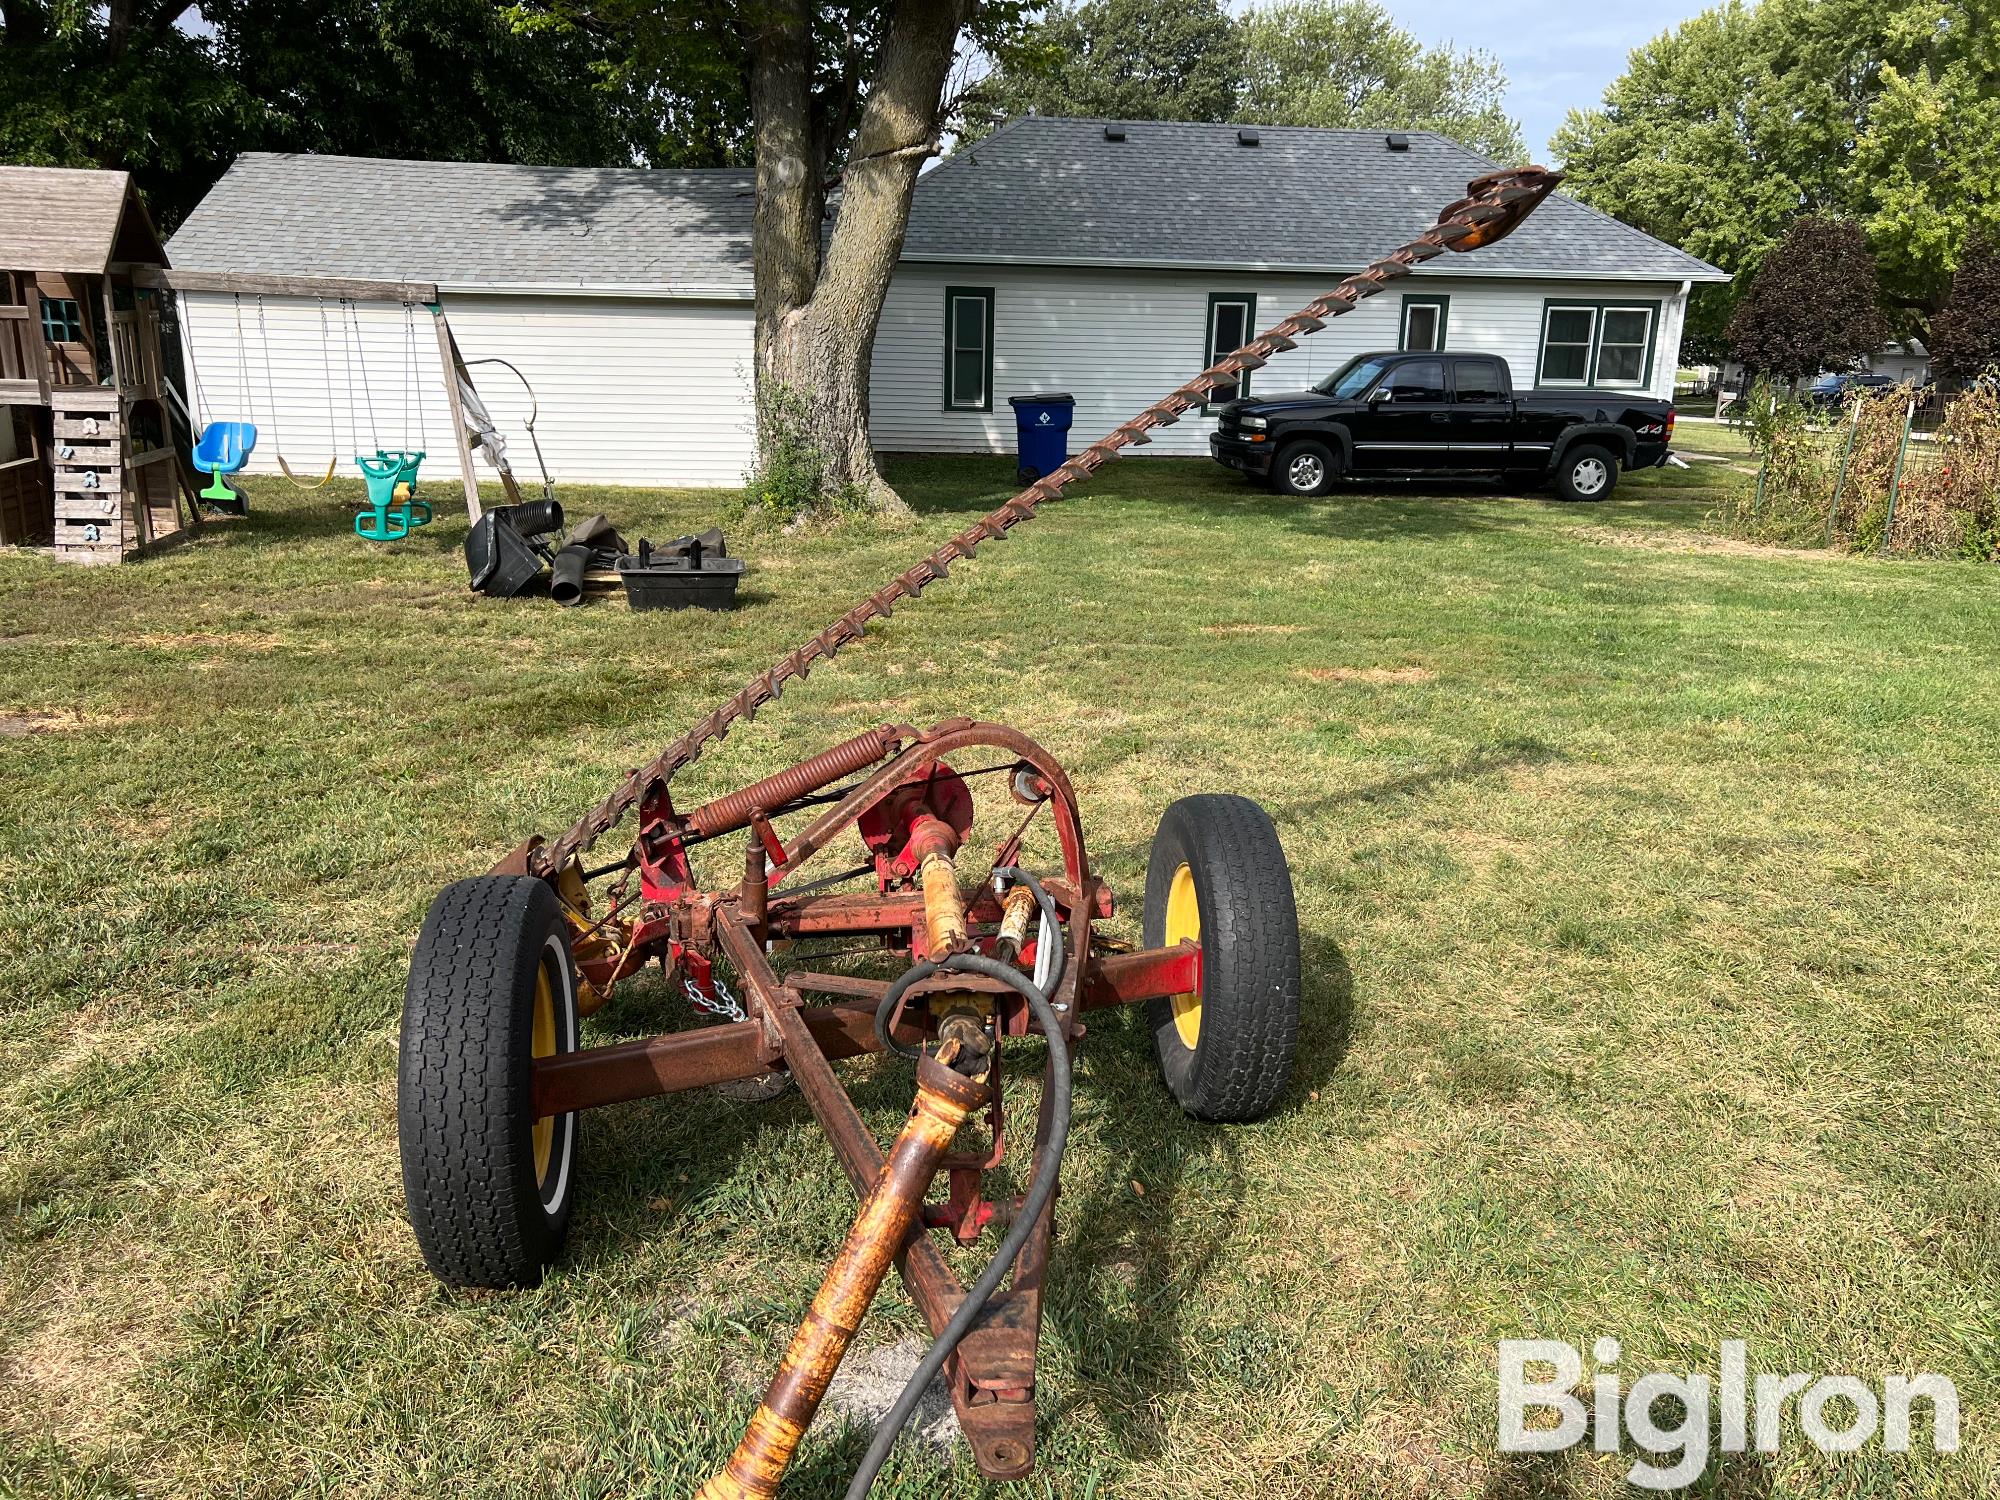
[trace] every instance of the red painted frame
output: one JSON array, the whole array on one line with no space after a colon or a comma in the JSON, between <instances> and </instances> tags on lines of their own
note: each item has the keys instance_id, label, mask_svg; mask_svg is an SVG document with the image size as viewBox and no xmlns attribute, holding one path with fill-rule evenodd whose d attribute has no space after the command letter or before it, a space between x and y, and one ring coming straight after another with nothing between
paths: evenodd
<instances>
[{"instance_id":1,"label":"red painted frame","mask_svg":"<svg viewBox=\"0 0 2000 1500\"><path fill-rule=\"evenodd\" d=\"M880 890L865 893L784 895L779 888L830 842L911 784L929 780L959 752L996 749L1012 757L1017 799L1044 801L1055 819L1063 870L1043 880L1065 926L1070 961L1053 1000L1071 1043L1083 1037L1085 1011L1199 990L1202 958L1196 942L1141 952L1100 952L1091 924L1113 913L1111 890L1091 874L1075 794L1061 766L1034 741L1003 725L951 719L925 730L888 725L681 816L663 790L643 802L635 846L619 882L639 876L639 905L628 919L621 904L596 923L575 904L576 886L553 880L579 935L578 970L597 995L651 961L707 987L713 961L725 958L742 979L745 1019L537 1060L532 1081L538 1118L786 1070L796 1082L859 1194L882 1168L882 1153L834 1073L832 1061L879 1050L873 1016L886 982L806 971L778 974L766 943L801 937L874 937L910 962L925 955L924 901L903 866L877 861ZM946 1367L945 1378L980 1470L993 1479L1019 1478L1033 1468L1035 1438L1034 1376L1053 1199L1025 1243L1010 1287L996 1297ZM1005 1152L1004 1115L997 1089L989 1150L947 1158L948 1198L925 1206L923 1224L969 1244L1014 1206L984 1199L980 1180ZM898 1041L920 1042L930 1025L927 992L975 992L990 1001L997 1042L1039 1030L1024 1000L992 980L954 974L914 987L898 1024ZM918 1231L896 1258L906 1287L936 1334L965 1295L932 1235ZM731 890L701 889L690 871L690 847L748 828L744 879ZM966 905L976 946L989 946L1001 911L984 882ZM776 834L774 820L831 802L787 839ZM536 841L512 853L495 873L527 873ZM993 867L1014 862L1019 832L995 849ZM1035 1131L1038 1145L1050 1127L1046 1085ZM867 772L838 794L819 795L834 782Z\"/></svg>"}]
</instances>

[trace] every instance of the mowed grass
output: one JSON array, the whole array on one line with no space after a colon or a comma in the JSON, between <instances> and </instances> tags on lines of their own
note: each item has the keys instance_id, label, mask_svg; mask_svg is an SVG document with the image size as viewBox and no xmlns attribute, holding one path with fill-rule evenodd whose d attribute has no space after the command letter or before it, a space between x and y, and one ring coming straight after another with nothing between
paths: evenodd
<instances>
[{"instance_id":1,"label":"mowed grass","mask_svg":"<svg viewBox=\"0 0 2000 1500\"><path fill-rule=\"evenodd\" d=\"M1013 722L1062 757L1080 790L1094 858L1123 898L1113 931L1136 935L1146 849L1161 808L1194 791L1240 791L1269 807L1291 858L1306 958L1305 1026L1294 1089L1270 1120L1227 1129L1184 1119L1159 1084L1140 1015L1094 1016L1084 1043L1043 1345L1041 1467L1031 1485L985 1491L963 1455L901 1449L878 1495L1589 1497L1618 1494L1635 1450L1511 1459L1494 1451L1497 1339L1618 1337L1622 1372L1714 1370L1721 1340L1746 1338L1753 1370L1950 1375L1965 1404L1957 1456L1818 1455L1790 1422L1779 1454L1716 1457L1702 1494L1984 1497L2000 1486L2000 987L1993 950L2000 919L2000 576L1988 567L1777 553L1707 536L1717 486L1752 482L1718 463L1633 477L1596 508L1449 485L1281 502L1197 462L1119 464L824 667L681 779L684 805L877 723L970 714ZM852 1198L797 1093L757 1106L698 1092L588 1119L570 1256L534 1293L453 1296L429 1279L401 1213L394 1112L396 1026L407 954L433 892L572 817L727 691L1012 487L1005 461L902 460L890 472L921 511L915 531L753 538L742 609L723 617L487 601L466 593L455 518L387 548L352 537L345 488L309 495L258 483L254 517L143 564L92 573L0 558L0 1142L0 1491L32 1495L683 1496L724 1458L846 1225ZM603 490L565 498L658 539L712 520L721 495ZM865 1431L828 1419L810 1435L787 1495L838 1495ZM885 1135L908 1100L908 1072L875 1059L844 1066ZM893 1280L862 1334L866 1347L913 1334L918 1322ZM592 1035L686 1024L646 988Z\"/></svg>"}]
</instances>

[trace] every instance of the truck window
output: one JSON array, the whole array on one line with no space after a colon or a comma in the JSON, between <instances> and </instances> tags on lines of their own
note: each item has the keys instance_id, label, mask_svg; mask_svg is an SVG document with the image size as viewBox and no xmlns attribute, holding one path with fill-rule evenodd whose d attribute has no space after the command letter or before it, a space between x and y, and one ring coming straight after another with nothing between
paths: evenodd
<instances>
[{"instance_id":1,"label":"truck window","mask_svg":"<svg viewBox=\"0 0 2000 1500\"><path fill-rule=\"evenodd\" d=\"M1314 389L1341 399L1356 398L1373 383L1386 363L1382 358L1363 355L1355 357L1333 375L1318 383Z\"/></svg>"},{"instance_id":2,"label":"truck window","mask_svg":"<svg viewBox=\"0 0 2000 1500\"><path fill-rule=\"evenodd\" d=\"M1416 360L1399 365L1385 377L1381 388L1389 392L1387 399L1392 403L1443 403L1446 399L1443 362L1439 360Z\"/></svg>"},{"instance_id":3,"label":"truck window","mask_svg":"<svg viewBox=\"0 0 2000 1500\"><path fill-rule=\"evenodd\" d=\"M1452 363L1457 404L1471 404L1499 402L1506 399L1505 384L1496 361L1482 360L1458 360Z\"/></svg>"}]
</instances>

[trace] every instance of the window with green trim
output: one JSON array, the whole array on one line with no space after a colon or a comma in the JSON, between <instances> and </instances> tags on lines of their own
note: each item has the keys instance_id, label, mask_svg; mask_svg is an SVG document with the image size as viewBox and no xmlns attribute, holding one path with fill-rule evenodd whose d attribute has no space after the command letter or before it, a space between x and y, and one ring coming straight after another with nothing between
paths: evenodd
<instances>
[{"instance_id":1,"label":"window with green trim","mask_svg":"<svg viewBox=\"0 0 2000 1500\"><path fill-rule=\"evenodd\" d=\"M1399 348L1406 351L1436 351L1445 349L1450 299L1446 294L1407 294L1402 300Z\"/></svg>"},{"instance_id":2,"label":"window with green trim","mask_svg":"<svg viewBox=\"0 0 2000 1500\"><path fill-rule=\"evenodd\" d=\"M73 299L53 299L43 296L40 302L41 318L45 339L48 343L83 343L85 337L79 304Z\"/></svg>"},{"instance_id":3,"label":"window with green trim","mask_svg":"<svg viewBox=\"0 0 2000 1500\"><path fill-rule=\"evenodd\" d=\"M1547 386L1589 386L1617 389L1643 389L1649 382L1659 311L1658 303L1550 302L1545 305L1537 384Z\"/></svg>"},{"instance_id":4,"label":"window with green trim","mask_svg":"<svg viewBox=\"0 0 2000 1500\"><path fill-rule=\"evenodd\" d=\"M1595 380L1596 384L1614 386L1637 386L1645 383L1646 359L1652 324L1652 310L1644 308L1607 308L1602 312Z\"/></svg>"},{"instance_id":5,"label":"window with green trim","mask_svg":"<svg viewBox=\"0 0 2000 1500\"><path fill-rule=\"evenodd\" d=\"M1545 316L1540 384L1549 385L1588 385L1598 310L1591 306L1549 306Z\"/></svg>"},{"instance_id":6,"label":"window with green trim","mask_svg":"<svg viewBox=\"0 0 2000 1500\"><path fill-rule=\"evenodd\" d=\"M992 288L946 287L945 296L945 409L992 411L994 293Z\"/></svg>"},{"instance_id":7,"label":"window with green trim","mask_svg":"<svg viewBox=\"0 0 2000 1500\"><path fill-rule=\"evenodd\" d=\"M1245 344L1253 337L1256 299L1254 293L1217 293L1209 295L1203 368L1207 368ZM1218 385L1207 398L1210 406L1225 404L1248 395L1249 373L1245 371L1235 383Z\"/></svg>"}]
</instances>

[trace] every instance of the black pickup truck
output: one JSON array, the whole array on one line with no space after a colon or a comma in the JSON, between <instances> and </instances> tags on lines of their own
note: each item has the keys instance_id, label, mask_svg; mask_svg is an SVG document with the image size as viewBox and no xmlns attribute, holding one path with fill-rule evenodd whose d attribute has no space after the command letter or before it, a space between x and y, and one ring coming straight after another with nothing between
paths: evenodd
<instances>
[{"instance_id":1,"label":"black pickup truck","mask_svg":"<svg viewBox=\"0 0 2000 1500\"><path fill-rule=\"evenodd\" d=\"M1323 495L1342 476L1444 476L1498 474L1520 483L1551 484L1565 500L1601 500L1612 492L1619 470L1666 464L1676 415L1670 402L1633 393L1586 389L1541 389L1515 394L1506 361L1495 356L1441 352L1386 352L1360 355L1310 390L1236 400L1222 407L1210 450L1217 461L1297 496Z\"/></svg>"}]
</instances>

